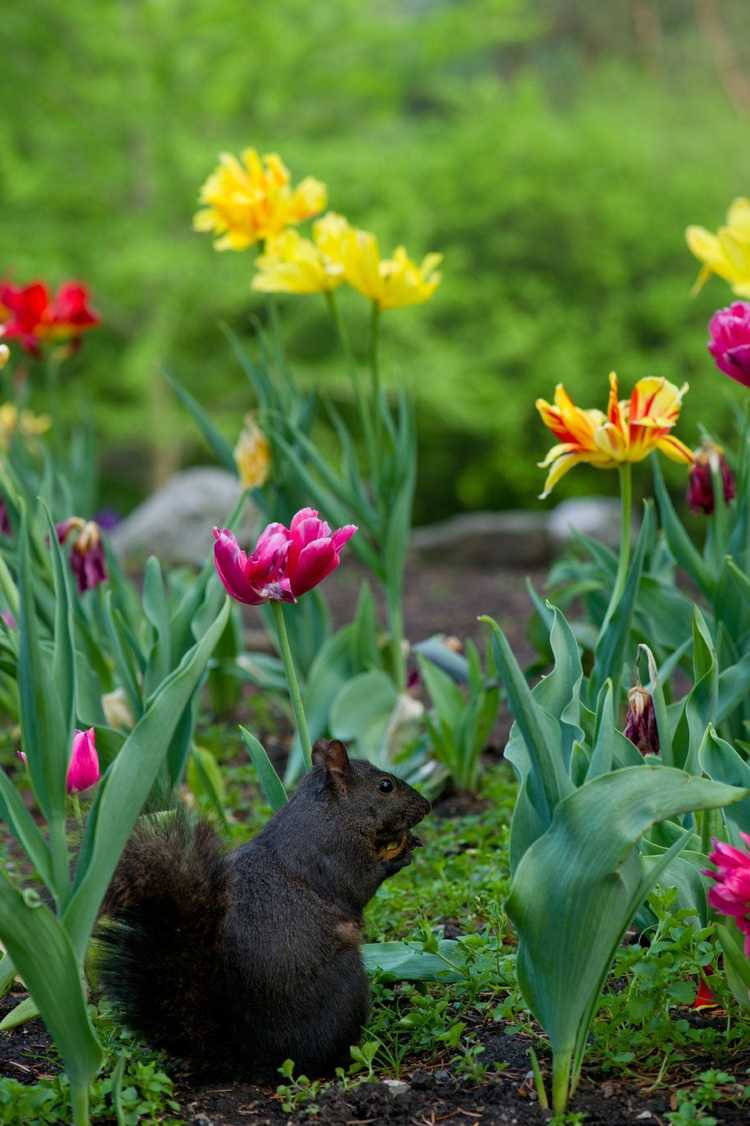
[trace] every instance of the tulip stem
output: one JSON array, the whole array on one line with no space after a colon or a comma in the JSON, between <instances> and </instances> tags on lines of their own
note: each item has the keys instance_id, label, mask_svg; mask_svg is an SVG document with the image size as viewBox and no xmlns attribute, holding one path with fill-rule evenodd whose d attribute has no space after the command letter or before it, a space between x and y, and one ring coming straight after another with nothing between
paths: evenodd
<instances>
[{"instance_id":1,"label":"tulip stem","mask_svg":"<svg viewBox=\"0 0 750 1126\"><path fill-rule=\"evenodd\" d=\"M297 676L285 621L282 602L274 600L270 602L275 621L280 652L284 666L289 690L289 694L295 718L296 727L305 761L308 768L312 767L312 746L299 683Z\"/></svg>"},{"instance_id":2,"label":"tulip stem","mask_svg":"<svg viewBox=\"0 0 750 1126\"><path fill-rule=\"evenodd\" d=\"M370 474L374 474L376 464L375 447L371 421L364 404L357 365L348 331L340 311L335 295L332 291L327 291L324 295L329 313L338 335L347 363L354 393L356 404L360 418L364 436Z\"/></svg>"},{"instance_id":3,"label":"tulip stem","mask_svg":"<svg viewBox=\"0 0 750 1126\"><path fill-rule=\"evenodd\" d=\"M70 1091L71 1103L73 1114L73 1122L74 1126L89 1126L89 1087L87 1083L70 1083Z\"/></svg>"},{"instance_id":4,"label":"tulip stem","mask_svg":"<svg viewBox=\"0 0 750 1126\"><path fill-rule=\"evenodd\" d=\"M404 693L406 685L406 665L403 641L403 609L400 591L393 592L387 590L387 613L390 636L394 679L398 693Z\"/></svg>"},{"instance_id":5,"label":"tulip stem","mask_svg":"<svg viewBox=\"0 0 750 1126\"><path fill-rule=\"evenodd\" d=\"M379 330L380 308L377 301L373 301L372 306L370 333L370 360L372 380L372 389L374 420L374 430L376 449L379 441L380 423L380 400L381 394L378 346Z\"/></svg>"},{"instance_id":6,"label":"tulip stem","mask_svg":"<svg viewBox=\"0 0 750 1126\"><path fill-rule=\"evenodd\" d=\"M632 485L631 464L626 462L620 466L621 524L618 566L614 585L602 627L602 635L609 625L621 598L625 587L630 559L630 550L632 526Z\"/></svg>"}]
</instances>

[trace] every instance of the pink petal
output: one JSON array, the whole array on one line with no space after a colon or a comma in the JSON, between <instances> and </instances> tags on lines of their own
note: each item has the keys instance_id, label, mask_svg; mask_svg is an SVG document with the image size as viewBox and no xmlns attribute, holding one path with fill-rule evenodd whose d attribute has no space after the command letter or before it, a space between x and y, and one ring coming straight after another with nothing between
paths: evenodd
<instances>
[{"instance_id":1,"label":"pink petal","mask_svg":"<svg viewBox=\"0 0 750 1126\"><path fill-rule=\"evenodd\" d=\"M313 588L325 579L332 571L338 567L340 560L330 538L322 538L306 545L301 551L294 567L290 569L290 577L293 591L297 597Z\"/></svg>"},{"instance_id":2,"label":"pink petal","mask_svg":"<svg viewBox=\"0 0 750 1126\"><path fill-rule=\"evenodd\" d=\"M336 551L340 552L341 549L358 530L357 525L347 525L333 532L332 539L333 545Z\"/></svg>"},{"instance_id":3,"label":"pink petal","mask_svg":"<svg viewBox=\"0 0 750 1126\"><path fill-rule=\"evenodd\" d=\"M253 605L260 604L264 599L248 580L246 575L248 559L246 553L240 548L234 535L227 529L213 528L214 542L214 561L217 573L227 592L238 601Z\"/></svg>"}]
</instances>

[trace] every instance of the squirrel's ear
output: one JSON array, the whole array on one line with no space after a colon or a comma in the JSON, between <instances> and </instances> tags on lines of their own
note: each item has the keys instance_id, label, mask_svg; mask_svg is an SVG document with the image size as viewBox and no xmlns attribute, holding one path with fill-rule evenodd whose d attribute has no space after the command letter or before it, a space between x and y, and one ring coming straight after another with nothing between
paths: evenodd
<instances>
[{"instance_id":1,"label":"squirrel's ear","mask_svg":"<svg viewBox=\"0 0 750 1126\"><path fill-rule=\"evenodd\" d=\"M329 779L336 788L343 791L347 786L347 782L351 772L351 766L346 747L340 740L325 740L319 739L314 745L312 753L313 764L324 766Z\"/></svg>"}]
</instances>

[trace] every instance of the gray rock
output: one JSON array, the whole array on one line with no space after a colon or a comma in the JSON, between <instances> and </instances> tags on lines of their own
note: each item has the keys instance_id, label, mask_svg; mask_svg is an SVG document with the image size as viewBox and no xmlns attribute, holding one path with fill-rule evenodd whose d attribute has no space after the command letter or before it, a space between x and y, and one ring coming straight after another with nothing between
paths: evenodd
<instances>
[{"instance_id":1,"label":"gray rock","mask_svg":"<svg viewBox=\"0 0 750 1126\"><path fill-rule=\"evenodd\" d=\"M553 552L553 544L548 531L548 514L542 511L513 510L478 512L458 515L443 522L415 529L412 538L412 549L425 561L466 566L489 567L511 567L543 564L549 560Z\"/></svg>"},{"instance_id":2,"label":"gray rock","mask_svg":"<svg viewBox=\"0 0 750 1126\"><path fill-rule=\"evenodd\" d=\"M581 497L564 500L549 514L549 531L556 549L563 547L570 541L574 530L601 541L611 547L615 547L619 544L620 503L617 499L609 497Z\"/></svg>"},{"instance_id":3,"label":"gray rock","mask_svg":"<svg viewBox=\"0 0 750 1126\"><path fill-rule=\"evenodd\" d=\"M111 541L115 551L123 559L137 563L155 553L161 561L174 564L203 564L211 551L213 526L225 524L240 496L241 488L238 479L224 469L213 467L195 467L178 472L169 479L166 484L129 514L111 533ZM259 514L257 507L248 500L242 526L237 535L245 547L258 530Z\"/></svg>"},{"instance_id":4,"label":"gray rock","mask_svg":"<svg viewBox=\"0 0 750 1126\"><path fill-rule=\"evenodd\" d=\"M382 1084L387 1088L389 1095L396 1097L408 1093L410 1089L409 1084L403 1081L394 1079L385 1079Z\"/></svg>"}]
</instances>

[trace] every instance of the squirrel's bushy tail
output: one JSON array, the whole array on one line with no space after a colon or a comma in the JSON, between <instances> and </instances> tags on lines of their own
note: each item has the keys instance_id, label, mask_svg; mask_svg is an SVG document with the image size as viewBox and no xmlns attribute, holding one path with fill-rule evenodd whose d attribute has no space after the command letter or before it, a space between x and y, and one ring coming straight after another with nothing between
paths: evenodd
<instances>
[{"instance_id":1,"label":"squirrel's bushy tail","mask_svg":"<svg viewBox=\"0 0 750 1126\"><path fill-rule=\"evenodd\" d=\"M127 1025L154 1045L180 1057L195 1057L197 1048L209 1043L220 1004L216 995L221 961L221 927L229 905L229 870L221 844L210 827L179 810L173 814L143 817L123 852L102 910L109 919L99 928L101 986Z\"/></svg>"}]
</instances>

